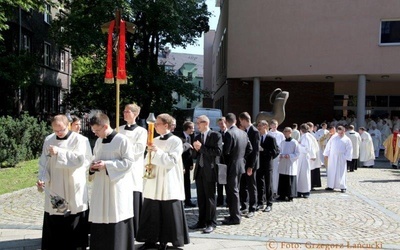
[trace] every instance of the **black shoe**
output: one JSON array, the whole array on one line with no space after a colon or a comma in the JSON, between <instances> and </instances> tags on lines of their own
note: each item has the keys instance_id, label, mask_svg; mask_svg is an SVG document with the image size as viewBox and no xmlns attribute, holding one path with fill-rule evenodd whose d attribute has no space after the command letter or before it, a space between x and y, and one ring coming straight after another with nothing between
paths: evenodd
<instances>
[{"instance_id":1,"label":"black shoe","mask_svg":"<svg viewBox=\"0 0 400 250\"><path fill-rule=\"evenodd\" d=\"M278 196L280 197L276 198L277 201L286 201L286 197L282 196Z\"/></svg>"},{"instance_id":2,"label":"black shoe","mask_svg":"<svg viewBox=\"0 0 400 250\"><path fill-rule=\"evenodd\" d=\"M157 248L160 250L164 250L168 249L168 247L166 243L160 243L159 247Z\"/></svg>"},{"instance_id":3,"label":"black shoe","mask_svg":"<svg viewBox=\"0 0 400 250\"><path fill-rule=\"evenodd\" d=\"M258 205L256 209L256 211L261 210L265 209L264 208L264 205Z\"/></svg>"},{"instance_id":4,"label":"black shoe","mask_svg":"<svg viewBox=\"0 0 400 250\"><path fill-rule=\"evenodd\" d=\"M265 212L271 212L272 210L272 206L268 206L262 211Z\"/></svg>"},{"instance_id":5,"label":"black shoe","mask_svg":"<svg viewBox=\"0 0 400 250\"><path fill-rule=\"evenodd\" d=\"M214 227L213 226L210 226L206 227L203 231L203 233L207 234L213 232L214 231Z\"/></svg>"},{"instance_id":6,"label":"black shoe","mask_svg":"<svg viewBox=\"0 0 400 250\"><path fill-rule=\"evenodd\" d=\"M144 243L143 245L138 248L138 250L154 249L158 249L158 248L157 244L153 243Z\"/></svg>"},{"instance_id":7,"label":"black shoe","mask_svg":"<svg viewBox=\"0 0 400 250\"><path fill-rule=\"evenodd\" d=\"M231 219L227 220L222 221L222 224L227 225L236 225L240 224L240 221L235 221Z\"/></svg>"},{"instance_id":8,"label":"black shoe","mask_svg":"<svg viewBox=\"0 0 400 250\"><path fill-rule=\"evenodd\" d=\"M298 193L297 196L297 198L301 198L302 196L302 194Z\"/></svg>"},{"instance_id":9,"label":"black shoe","mask_svg":"<svg viewBox=\"0 0 400 250\"><path fill-rule=\"evenodd\" d=\"M333 191L335 189L331 188L328 187L324 189L327 191Z\"/></svg>"},{"instance_id":10,"label":"black shoe","mask_svg":"<svg viewBox=\"0 0 400 250\"><path fill-rule=\"evenodd\" d=\"M314 188L312 188L311 191L316 191L316 189Z\"/></svg>"},{"instance_id":11,"label":"black shoe","mask_svg":"<svg viewBox=\"0 0 400 250\"><path fill-rule=\"evenodd\" d=\"M341 193L346 193L346 189L341 189Z\"/></svg>"},{"instance_id":12,"label":"black shoe","mask_svg":"<svg viewBox=\"0 0 400 250\"><path fill-rule=\"evenodd\" d=\"M375 166L371 165L373 166L369 166L369 168L373 168Z\"/></svg>"},{"instance_id":13,"label":"black shoe","mask_svg":"<svg viewBox=\"0 0 400 250\"><path fill-rule=\"evenodd\" d=\"M394 165L393 163L392 167L393 169L397 169L397 165Z\"/></svg>"},{"instance_id":14,"label":"black shoe","mask_svg":"<svg viewBox=\"0 0 400 250\"><path fill-rule=\"evenodd\" d=\"M196 223L196 224L189 226L189 229L195 230L198 229L204 229L205 227L205 225L203 224Z\"/></svg>"}]
</instances>

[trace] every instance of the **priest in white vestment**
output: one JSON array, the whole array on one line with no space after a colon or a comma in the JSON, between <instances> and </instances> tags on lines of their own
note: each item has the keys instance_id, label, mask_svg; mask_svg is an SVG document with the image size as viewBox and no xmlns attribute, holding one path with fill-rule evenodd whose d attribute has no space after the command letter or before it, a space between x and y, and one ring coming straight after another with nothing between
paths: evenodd
<instances>
[{"instance_id":1,"label":"priest in white vestment","mask_svg":"<svg viewBox=\"0 0 400 250\"><path fill-rule=\"evenodd\" d=\"M313 148L313 139L315 140L314 136L309 131L309 126L304 123L300 125L300 130L301 136L299 142L299 150L300 154L298 160L297 184L297 196L298 198L302 197L307 198L310 196L311 186L311 160L315 161L316 157L317 157L316 152Z\"/></svg>"},{"instance_id":2,"label":"priest in white vestment","mask_svg":"<svg viewBox=\"0 0 400 250\"><path fill-rule=\"evenodd\" d=\"M146 149L147 137L147 130L136 123L136 120L140 113L141 108L135 103L126 105L123 112L126 123L127 124L119 127L119 133L123 134L127 136L131 144L132 153L134 158L131 169L131 174L133 181L133 192L134 230L136 236L139 225L140 214L142 207L142 201L144 167L144 153Z\"/></svg>"},{"instance_id":3,"label":"priest in white vestment","mask_svg":"<svg viewBox=\"0 0 400 250\"><path fill-rule=\"evenodd\" d=\"M346 192L347 187L346 184L347 161L351 161L352 157L353 151L351 140L345 135L345 130L343 126L338 126L337 131L337 135L330 138L325 149L324 154L328 161L327 176L327 186L326 190L330 190L339 189L343 192Z\"/></svg>"},{"instance_id":4,"label":"priest in white vestment","mask_svg":"<svg viewBox=\"0 0 400 250\"><path fill-rule=\"evenodd\" d=\"M371 137L364 127L360 127L359 129L359 133L361 138L360 149L360 163L361 163L363 167L368 167L372 168L374 165L375 158L375 154L373 142Z\"/></svg>"},{"instance_id":5,"label":"priest in white vestment","mask_svg":"<svg viewBox=\"0 0 400 250\"><path fill-rule=\"evenodd\" d=\"M89 219L92 223L91 226L90 249L135 249L134 244L133 207L133 194L132 196L133 184L131 170L134 159L129 139L124 135L115 131L111 128L108 116L102 113L96 113L90 119L90 125L93 131L98 138L93 149L94 159L89 171L89 175L94 175L90 205L90 212Z\"/></svg>"},{"instance_id":6,"label":"priest in white vestment","mask_svg":"<svg viewBox=\"0 0 400 250\"><path fill-rule=\"evenodd\" d=\"M75 249L80 248L85 249L88 245L88 203L87 172L92 156L91 148L87 138L77 133L68 130L69 121L65 115L58 115L52 118L51 125L54 133L46 137L43 146L42 153L39 160L39 173L37 185L39 191L45 191L45 211L42 234L42 249L60 249L62 246L65 249ZM51 196L54 197L58 196L63 199L67 204L65 209L58 209L52 202Z\"/></svg>"},{"instance_id":7,"label":"priest in white vestment","mask_svg":"<svg viewBox=\"0 0 400 250\"><path fill-rule=\"evenodd\" d=\"M373 124L372 129L371 128L368 132L370 135L371 136L374 148L375 158L377 158L379 157L379 153L382 143L382 136L380 131L378 130L376 125L374 125Z\"/></svg>"},{"instance_id":8,"label":"priest in white vestment","mask_svg":"<svg viewBox=\"0 0 400 250\"><path fill-rule=\"evenodd\" d=\"M275 138L277 145L279 146L281 142L285 140L285 137L283 133L277 130L278 126L278 122L277 121L273 119L270 124L270 129L268 132L269 135ZM278 188L279 178L279 172L278 168L279 162L279 157L276 157L273 161L273 179L272 186L273 196L276 196Z\"/></svg>"}]
</instances>

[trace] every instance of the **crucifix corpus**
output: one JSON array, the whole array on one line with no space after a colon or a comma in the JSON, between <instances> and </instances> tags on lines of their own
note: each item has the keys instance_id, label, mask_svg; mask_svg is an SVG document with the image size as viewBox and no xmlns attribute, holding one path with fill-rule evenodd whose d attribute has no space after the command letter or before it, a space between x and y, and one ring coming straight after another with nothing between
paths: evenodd
<instances>
[{"instance_id":1,"label":"crucifix corpus","mask_svg":"<svg viewBox=\"0 0 400 250\"><path fill-rule=\"evenodd\" d=\"M105 83L113 84L115 81L116 87L116 129L118 132L119 124L119 116L120 94L120 84L127 84L126 64L125 60L126 56L125 54L126 40L126 31L134 34L134 24L132 23L126 22L121 19L121 10L117 9L115 15L115 19L102 25L101 28L103 33L108 33L107 48L107 56L105 78ZM113 52L115 52L115 71L116 73L114 77L113 55ZM115 77L116 79L114 82Z\"/></svg>"}]
</instances>

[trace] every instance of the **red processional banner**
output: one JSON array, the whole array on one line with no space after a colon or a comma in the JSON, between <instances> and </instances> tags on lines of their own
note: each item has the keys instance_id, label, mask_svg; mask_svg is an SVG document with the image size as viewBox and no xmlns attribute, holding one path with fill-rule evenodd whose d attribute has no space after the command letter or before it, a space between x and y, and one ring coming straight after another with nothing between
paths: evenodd
<instances>
[{"instance_id":1,"label":"red processional banner","mask_svg":"<svg viewBox=\"0 0 400 250\"><path fill-rule=\"evenodd\" d=\"M126 31L126 23L122 20L120 20L120 25L118 35L117 33L118 39L118 51L116 51L117 55L117 67L116 80L118 84L126 84L127 82L126 69L125 62L125 53ZM114 83L113 60L112 56L113 54L113 34L115 26L115 22L113 19L110 23L108 30L107 53L106 69L105 76L105 83Z\"/></svg>"}]
</instances>

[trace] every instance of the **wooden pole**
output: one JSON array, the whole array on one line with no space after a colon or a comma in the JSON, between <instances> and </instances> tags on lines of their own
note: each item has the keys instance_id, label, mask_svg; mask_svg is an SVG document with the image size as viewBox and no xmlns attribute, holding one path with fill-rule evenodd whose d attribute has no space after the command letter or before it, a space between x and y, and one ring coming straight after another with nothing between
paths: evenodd
<instances>
[{"instance_id":1,"label":"wooden pole","mask_svg":"<svg viewBox=\"0 0 400 250\"><path fill-rule=\"evenodd\" d=\"M119 132L119 118L120 94L120 85L116 78L115 80L116 86L116 131ZM120 9L118 9L116 10L115 19L115 28L116 36L119 40L120 27L121 13ZM114 72L118 72L119 52L119 41L117 41L116 64L116 71ZM115 78L117 75L118 74L115 74Z\"/></svg>"}]
</instances>

